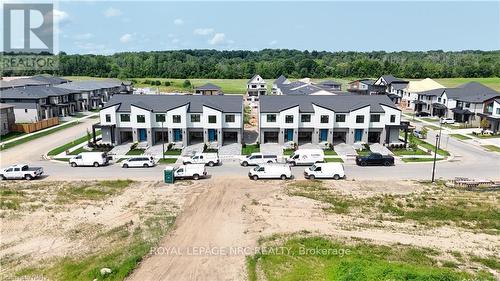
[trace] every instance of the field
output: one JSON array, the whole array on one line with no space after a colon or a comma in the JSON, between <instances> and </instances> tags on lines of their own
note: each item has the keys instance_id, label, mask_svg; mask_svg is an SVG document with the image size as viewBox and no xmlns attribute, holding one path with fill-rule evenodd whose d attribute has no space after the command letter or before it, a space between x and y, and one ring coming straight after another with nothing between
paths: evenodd
<instances>
[{"instance_id":1,"label":"field","mask_svg":"<svg viewBox=\"0 0 500 281\"><path fill-rule=\"evenodd\" d=\"M187 79L180 79L158 78L151 77L149 78L129 78L130 80L134 80L138 82L135 86L140 87L148 87L152 89L159 88L160 91L167 92L193 92L193 88L183 88L183 82ZM223 92L227 94L244 94L246 90L246 84L249 79L208 79L188 78L188 79L194 87L202 85L209 82L217 85L221 87ZM479 82L500 92L500 78L453 78L433 79L447 87L454 87L468 82L475 81ZM333 80L342 83L342 89L347 90L347 83L358 78L324 78L322 79L312 79L312 81L316 82L324 80ZM153 86L148 84L144 84L145 80L155 81L157 80L161 82L162 86ZM76 80L90 79L90 77L81 77L69 76L65 78ZM275 78L271 79L266 79L269 91L272 87L272 83ZM165 81L171 82L172 86L164 86ZM299 79L289 79L293 81Z\"/></svg>"}]
</instances>

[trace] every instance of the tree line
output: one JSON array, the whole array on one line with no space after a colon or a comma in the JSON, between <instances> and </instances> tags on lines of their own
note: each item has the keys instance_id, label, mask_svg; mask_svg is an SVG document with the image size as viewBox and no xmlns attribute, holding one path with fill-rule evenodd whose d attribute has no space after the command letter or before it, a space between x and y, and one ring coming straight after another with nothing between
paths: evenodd
<instances>
[{"instance_id":1,"label":"tree line","mask_svg":"<svg viewBox=\"0 0 500 281\"><path fill-rule=\"evenodd\" d=\"M309 77L313 78L336 77L377 77L384 74L392 74L398 77L411 78L500 77L500 50L492 51L464 51L452 52L439 50L420 52L407 51L395 52L374 51L370 52L345 52L305 51L282 49L265 49L260 51L247 51L187 50L117 53L112 55L72 54L61 53L57 55L59 62L59 69L48 73L63 76L80 76L111 77L123 79L136 77L183 78L248 79L256 73L268 79L277 77L282 74L291 78ZM40 74L33 71L4 71L3 76Z\"/></svg>"}]
</instances>

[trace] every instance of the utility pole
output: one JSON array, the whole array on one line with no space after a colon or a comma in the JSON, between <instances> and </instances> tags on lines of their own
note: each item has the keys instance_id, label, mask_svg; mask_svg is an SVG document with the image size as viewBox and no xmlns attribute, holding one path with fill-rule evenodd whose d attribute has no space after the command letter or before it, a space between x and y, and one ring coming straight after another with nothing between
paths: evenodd
<instances>
[{"instance_id":1,"label":"utility pole","mask_svg":"<svg viewBox=\"0 0 500 281\"><path fill-rule=\"evenodd\" d=\"M436 135L436 143L434 153L433 163L432 176L431 182L434 182L435 180L435 171L437 156L438 146L439 138L440 140L440 135Z\"/></svg>"},{"instance_id":2,"label":"utility pole","mask_svg":"<svg viewBox=\"0 0 500 281\"><path fill-rule=\"evenodd\" d=\"M164 133L164 121L162 121L161 124L161 128L162 128L161 132L162 136L162 159L165 160L165 148Z\"/></svg>"}]
</instances>

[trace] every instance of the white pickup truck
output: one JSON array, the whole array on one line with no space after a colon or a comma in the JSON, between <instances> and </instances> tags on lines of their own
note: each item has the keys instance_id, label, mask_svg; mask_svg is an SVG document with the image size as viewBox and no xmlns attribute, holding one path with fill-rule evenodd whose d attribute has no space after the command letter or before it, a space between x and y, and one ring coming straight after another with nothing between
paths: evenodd
<instances>
[{"instance_id":1,"label":"white pickup truck","mask_svg":"<svg viewBox=\"0 0 500 281\"><path fill-rule=\"evenodd\" d=\"M192 178L190 179L197 180L203 178L207 176L207 173L206 168L204 164L188 164L186 165L182 165L177 167L169 166L168 166L164 169L169 170L173 170L173 175L175 179Z\"/></svg>"},{"instance_id":2,"label":"white pickup truck","mask_svg":"<svg viewBox=\"0 0 500 281\"><path fill-rule=\"evenodd\" d=\"M245 167L249 165L258 165L268 163L276 163L277 161L277 156L275 155L268 155L260 153L253 153L249 155L248 155L244 158L240 160L240 165L244 166Z\"/></svg>"},{"instance_id":3,"label":"white pickup truck","mask_svg":"<svg viewBox=\"0 0 500 281\"><path fill-rule=\"evenodd\" d=\"M217 153L197 153L190 157L184 157L183 160L183 164L202 164L207 165L211 167L215 165L219 165L220 161L219 157Z\"/></svg>"},{"instance_id":4,"label":"white pickup truck","mask_svg":"<svg viewBox=\"0 0 500 281\"><path fill-rule=\"evenodd\" d=\"M38 177L43 174L43 168L41 167L29 167L29 166L25 164L20 164L22 165L14 165L1 170L0 173L0 177L2 180L9 179L22 179L31 180Z\"/></svg>"}]
</instances>

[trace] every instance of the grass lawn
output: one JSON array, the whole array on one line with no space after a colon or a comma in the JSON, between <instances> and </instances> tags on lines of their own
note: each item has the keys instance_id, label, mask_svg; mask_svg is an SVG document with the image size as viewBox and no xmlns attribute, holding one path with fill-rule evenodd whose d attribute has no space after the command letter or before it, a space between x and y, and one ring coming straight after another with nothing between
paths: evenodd
<instances>
[{"instance_id":1,"label":"grass lawn","mask_svg":"<svg viewBox=\"0 0 500 281\"><path fill-rule=\"evenodd\" d=\"M26 134L27 133L21 132L9 132L8 134L1 136L0 137L0 142L2 142L19 137Z\"/></svg>"},{"instance_id":2,"label":"grass lawn","mask_svg":"<svg viewBox=\"0 0 500 281\"><path fill-rule=\"evenodd\" d=\"M0 146L0 150L4 150L13 147L27 142L38 138L43 137L61 130L69 128L79 124L81 123L73 122L61 126L56 128L50 129L46 131L32 134L32 135L26 137L19 140L15 141L5 144L1 147Z\"/></svg>"},{"instance_id":3,"label":"grass lawn","mask_svg":"<svg viewBox=\"0 0 500 281\"><path fill-rule=\"evenodd\" d=\"M329 149L325 149L324 151L324 155L336 155L338 154L334 151L336 150Z\"/></svg>"},{"instance_id":4,"label":"grass lawn","mask_svg":"<svg viewBox=\"0 0 500 281\"><path fill-rule=\"evenodd\" d=\"M493 145L482 145L483 148L485 148L490 151L499 152L500 154L500 147Z\"/></svg>"},{"instance_id":5,"label":"grass lawn","mask_svg":"<svg viewBox=\"0 0 500 281\"><path fill-rule=\"evenodd\" d=\"M328 163L331 162L345 163L344 162L341 158L324 158L324 161Z\"/></svg>"},{"instance_id":6,"label":"grass lawn","mask_svg":"<svg viewBox=\"0 0 500 281\"><path fill-rule=\"evenodd\" d=\"M125 154L128 155L143 155L145 150L144 149L140 149L134 148L136 149L131 149Z\"/></svg>"},{"instance_id":7,"label":"grass lawn","mask_svg":"<svg viewBox=\"0 0 500 281\"><path fill-rule=\"evenodd\" d=\"M439 127L434 125L424 125L423 127L427 129L438 130L439 130Z\"/></svg>"},{"instance_id":8,"label":"grass lawn","mask_svg":"<svg viewBox=\"0 0 500 281\"><path fill-rule=\"evenodd\" d=\"M241 153L243 155L251 155L249 154L260 152L260 146L259 146L256 144L250 144L243 147L242 146Z\"/></svg>"},{"instance_id":9,"label":"grass lawn","mask_svg":"<svg viewBox=\"0 0 500 281\"><path fill-rule=\"evenodd\" d=\"M60 158L53 158L53 160L61 161L66 162L68 162L70 158L62 157Z\"/></svg>"},{"instance_id":10,"label":"grass lawn","mask_svg":"<svg viewBox=\"0 0 500 281\"><path fill-rule=\"evenodd\" d=\"M436 118L423 117L419 119L421 119L421 120L429 122L437 122L440 120Z\"/></svg>"},{"instance_id":11,"label":"grass lawn","mask_svg":"<svg viewBox=\"0 0 500 281\"><path fill-rule=\"evenodd\" d=\"M283 149L283 155L288 156L292 155L293 154L295 150L293 149Z\"/></svg>"},{"instance_id":12,"label":"grass lawn","mask_svg":"<svg viewBox=\"0 0 500 281\"><path fill-rule=\"evenodd\" d=\"M424 141L416 138L412 138L413 141L419 145L429 150L435 151L435 146ZM449 152L440 148L439 148L437 152L440 155L444 156L448 156L450 155Z\"/></svg>"},{"instance_id":13,"label":"grass lawn","mask_svg":"<svg viewBox=\"0 0 500 281\"><path fill-rule=\"evenodd\" d=\"M247 258L247 267L249 280L257 280L257 268L260 268L261 273L266 280L275 281L308 280L312 281L321 280L424 280L428 281L457 280L495 280L490 273L482 272L473 274L440 265L437 260L438 251L428 248L423 248L401 245L377 245L364 241L347 243L341 240L328 239L323 237L304 237L290 235L285 237L279 236L263 239L260 246L270 251L264 251L253 256ZM277 253L269 250L283 248L287 251Z\"/></svg>"},{"instance_id":14,"label":"grass lawn","mask_svg":"<svg viewBox=\"0 0 500 281\"><path fill-rule=\"evenodd\" d=\"M413 149L395 148L391 148L393 149L389 149L397 156L408 155L431 155L425 151L422 150L417 148L418 149Z\"/></svg>"},{"instance_id":15,"label":"grass lawn","mask_svg":"<svg viewBox=\"0 0 500 281\"><path fill-rule=\"evenodd\" d=\"M164 152L164 155L181 155L182 151L182 149L170 149L172 150L168 150Z\"/></svg>"},{"instance_id":16,"label":"grass lawn","mask_svg":"<svg viewBox=\"0 0 500 281\"><path fill-rule=\"evenodd\" d=\"M460 140L467 140L472 139L471 137L467 137L467 136L459 134L451 134L449 135Z\"/></svg>"},{"instance_id":17,"label":"grass lawn","mask_svg":"<svg viewBox=\"0 0 500 281\"><path fill-rule=\"evenodd\" d=\"M433 158L401 158L402 161L406 163L421 162L432 162L433 160ZM438 158L437 161L441 160L443 160Z\"/></svg>"},{"instance_id":18,"label":"grass lawn","mask_svg":"<svg viewBox=\"0 0 500 281\"><path fill-rule=\"evenodd\" d=\"M63 145L53 149L46 154L49 156L54 156L59 154L75 146L83 143L90 140L92 138L91 134L89 139L89 136L86 135L84 136L79 138L75 140ZM100 130L96 130L96 135L100 135L101 133L101 131ZM74 152L71 154L75 154Z\"/></svg>"},{"instance_id":19,"label":"grass lawn","mask_svg":"<svg viewBox=\"0 0 500 281\"><path fill-rule=\"evenodd\" d=\"M475 135L471 133L469 134L468 135L479 138L483 139L496 138L500 138L500 134L494 135Z\"/></svg>"},{"instance_id":20,"label":"grass lawn","mask_svg":"<svg viewBox=\"0 0 500 281\"><path fill-rule=\"evenodd\" d=\"M81 147L80 147L76 149L69 152L69 155L77 155L83 152L88 152L88 150L85 150L83 146Z\"/></svg>"},{"instance_id":21,"label":"grass lawn","mask_svg":"<svg viewBox=\"0 0 500 281\"><path fill-rule=\"evenodd\" d=\"M177 159L178 158L167 158L163 159L163 157L161 160L160 158L158 163L161 164L172 164L176 163Z\"/></svg>"}]
</instances>

